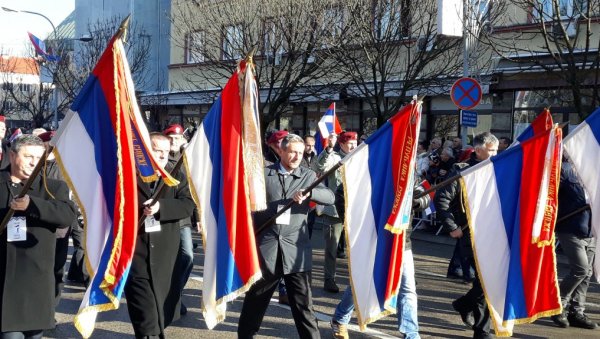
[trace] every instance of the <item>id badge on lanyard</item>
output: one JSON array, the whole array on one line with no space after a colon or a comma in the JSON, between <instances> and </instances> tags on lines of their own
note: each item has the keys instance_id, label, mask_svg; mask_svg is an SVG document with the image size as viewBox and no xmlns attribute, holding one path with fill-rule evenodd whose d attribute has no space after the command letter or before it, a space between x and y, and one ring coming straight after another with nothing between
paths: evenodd
<instances>
[{"instance_id":1,"label":"id badge on lanyard","mask_svg":"<svg viewBox=\"0 0 600 339\"><path fill-rule=\"evenodd\" d=\"M12 217L9 221L7 225L7 242L12 242L23 241L27 240L27 232L26 217L22 216L18 217Z\"/></svg>"}]
</instances>

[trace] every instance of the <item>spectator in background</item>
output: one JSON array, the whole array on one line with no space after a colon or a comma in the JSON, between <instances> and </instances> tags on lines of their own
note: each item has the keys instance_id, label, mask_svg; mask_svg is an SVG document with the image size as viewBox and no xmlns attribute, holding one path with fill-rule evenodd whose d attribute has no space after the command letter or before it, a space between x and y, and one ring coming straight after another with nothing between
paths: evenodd
<instances>
[{"instance_id":1,"label":"spectator in background","mask_svg":"<svg viewBox=\"0 0 600 339\"><path fill-rule=\"evenodd\" d=\"M279 131L274 131L270 133L267 139L267 146L264 151L265 155L264 154L265 162L265 166L278 162L280 158L280 147L282 140L290 133L284 129Z\"/></svg>"},{"instance_id":2,"label":"spectator in background","mask_svg":"<svg viewBox=\"0 0 600 339\"><path fill-rule=\"evenodd\" d=\"M507 137L500 137L499 140L498 153L499 153L507 149L512 143L512 139L511 139Z\"/></svg>"},{"instance_id":3,"label":"spectator in background","mask_svg":"<svg viewBox=\"0 0 600 339\"><path fill-rule=\"evenodd\" d=\"M316 141L314 137L310 135L306 135L304 138L305 148L301 165L312 170L316 164L317 160L317 156L315 148Z\"/></svg>"},{"instance_id":4,"label":"spectator in background","mask_svg":"<svg viewBox=\"0 0 600 339\"><path fill-rule=\"evenodd\" d=\"M438 165L438 173L437 182L445 180L450 172L452 168L452 166L455 162L454 157L454 153L453 149L448 147L443 149L440 156L440 161Z\"/></svg>"},{"instance_id":5,"label":"spectator in background","mask_svg":"<svg viewBox=\"0 0 600 339\"><path fill-rule=\"evenodd\" d=\"M418 144L417 151L417 169L416 167L417 172L420 177L425 178L429 167L429 160L427 156L427 151L426 146L424 141L420 141Z\"/></svg>"},{"instance_id":6,"label":"spectator in background","mask_svg":"<svg viewBox=\"0 0 600 339\"><path fill-rule=\"evenodd\" d=\"M463 148L462 139L459 137L454 137L452 140L452 148L454 155L454 159L458 159L460 156L462 152Z\"/></svg>"}]
</instances>

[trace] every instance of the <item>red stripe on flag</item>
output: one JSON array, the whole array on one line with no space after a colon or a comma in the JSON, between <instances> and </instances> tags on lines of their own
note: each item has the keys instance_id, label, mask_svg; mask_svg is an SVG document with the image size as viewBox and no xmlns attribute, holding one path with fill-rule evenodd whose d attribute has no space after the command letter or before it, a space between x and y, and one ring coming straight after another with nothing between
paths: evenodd
<instances>
[{"instance_id":1,"label":"red stripe on flag","mask_svg":"<svg viewBox=\"0 0 600 339\"><path fill-rule=\"evenodd\" d=\"M523 152L523 161L522 178L520 196L520 234L521 262L525 303L528 316L533 316L541 312L560 308L558 296L556 277L554 270L555 265L554 260L553 246L539 246L532 242L532 230L545 163L545 156L550 135L549 131L543 136L533 138L522 144Z\"/></svg>"},{"instance_id":2,"label":"red stripe on flag","mask_svg":"<svg viewBox=\"0 0 600 339\"><path fill-rule=\"evenodd\" d=\"M242 113L238 75L237 71L230 79L222 92L221 137L223 185L222 197L229 236L229 243L231 251L236 263L236 267L243 282L245 283L260 270L251 216L251 210L249 196L245 182L245 172L243 158L241 118Z\"/></svg>"}]
</instances>

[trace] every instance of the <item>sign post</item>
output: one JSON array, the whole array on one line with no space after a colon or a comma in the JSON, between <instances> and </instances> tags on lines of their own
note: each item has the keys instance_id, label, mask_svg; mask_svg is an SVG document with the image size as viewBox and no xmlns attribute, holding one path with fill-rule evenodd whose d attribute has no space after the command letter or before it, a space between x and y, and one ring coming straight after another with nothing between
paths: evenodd
<instances>
[{"instance_id":1,"label":"sign post","mask_svg":"<svg viewBox=\"0 0 600 339\"><path fill-rule=\"evenodd\" d=\"M478 105L482 98L482 90L480 84L475 79L468 77L464 77L457 80L453 85L450 92L451 99L456 106L461 110L460 117L461 133L463 145L466 145L467 127L477 127L477 116L476 112L468 111ZM462 118L466 116L466 120Z\"/></svg>"}]
</instances>

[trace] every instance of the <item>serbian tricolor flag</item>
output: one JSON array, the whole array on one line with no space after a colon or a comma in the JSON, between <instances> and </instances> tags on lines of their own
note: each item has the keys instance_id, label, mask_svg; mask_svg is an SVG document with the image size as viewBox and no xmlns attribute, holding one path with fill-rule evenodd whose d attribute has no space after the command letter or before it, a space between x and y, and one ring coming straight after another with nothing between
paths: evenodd
<instances>
[{"instance_id":1,"label":"serbian tricolor flag","mask_svg":"<svg viewBox=\"0 0 600 339\"><path fill-rule=\"evenodd\" d=\"M342 131L341 126L337 118L335 107L335 103L332 103L327 110L318 123L318 128L315 137L316 142L315 145L315 150L317 154L320 154L325 148L327 144L327 139L330 134L334 133L338 136Z\"/></svg>"},{"instance_id":2,"label":"serbian tricolor flag","mask_svg":"<svg viewBox=\"0 0 600 339\"><path fill-rule=\"evenodd\" d=\"M360 328L364 329L367 324L396 311L396 301L401 279L401 270L405 236L405 229L409 226L414 184L414 174L421 109L421 103L415 100L402 109L368 139L342 160L342 169L346 199L345 227L348 241L350 277Z\"/></svg>"},{"instance_id":3,"label":"serbian tricolor flag","mask_svg":"<svg viewBox=\"0 0 600 339\"><path fill-rule=\"evenodd\" d=\"M534 120L516 139L512 146L516 145L517 143L521 143L533 137L534 136L547 131L552 128L553 124L553 119L549 109L545 108Z\"/></svg>"},{"instance_id":4,"label":"serbian tricolor flag","mask_svg":"<svg viewBox=\"0 0 600 339\"><path fill-rule=\"evenodd\" d=\"M556 126L521 143L492 158L463 171L461 182L477 268L497 336L512 336L514 324L532 322L541 317L559 314L561 310L554 252L554 228L557 211L557 196L560 171L562 130Z\"/></svg>"},{"instance_id":5,"label":"serbian tricolor flag","mask_svg":"<svg viewBox=\"0 0 600 339\"><path fill-rule=\"evenodd\" d=\"M46 50L45 44L43 40L40 39L28 31L28 35L37 54L41 56L48 61L55 62L60 61L60 57L56 55L49 54Z\"/></svg>"},{"instance_id":6,"label":"serbian tricolor flag","mask_svg":"<svg viewBox=\"0 0 600 339\"><path fill-rule=\"evenodd\" d=\"M90 274L91 280L75 319L75 325L84 338L91 337L98 312L118 308L130 267L137 234L138 216L136 167L154 164L154 158L146 153L147 146L134 143L134 135L141 135L135 127L143 125L135 99L135 94L123 43L116 35L110 42L72 106L51 143L54 147L53 151L62 168L67 182L74 193L84 218L86 264Z\"/></svg>"},{"instance_id":7,"label":"serbian tricolor flag","mask_svg":"<svg viewBox=\"0 0 600 339\"><path fill-rule=\"evenodd\" d=\"M589 201L592 213L592 232L595 237L600 236L600 172L598 169L598 159L600 159L600 108L595 111L583 122L572 131L564 140L564 149L569 159L573 165L589 198ZM597 280L600 280L600 260L594 260L594 271Z\"/></svg>"},{"instance_id":8,"label":"serbian tricolor flag","mask_svg":"<svg viewBox=\"0 0 600 339\"><path fill-rule=\"evenodd\" d=\"M251 216L252 206L266 206L266 199L260 135L258 125L258 99L252 64L242 61L207 114L185 151L185 156L192 193L199 207L205 254L204 263L202 310L208 328L211 329L225 319L227 302L232 300L249 289L251 285L261 277L253 224ZM249 157L244 156L244 152L252 152Z\"/></svg>"}]
</instances>

